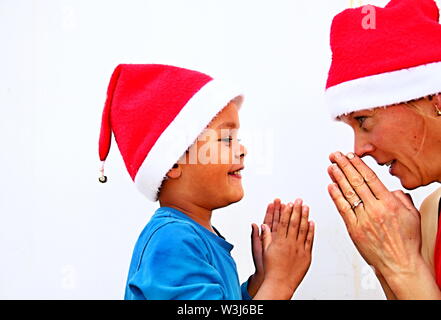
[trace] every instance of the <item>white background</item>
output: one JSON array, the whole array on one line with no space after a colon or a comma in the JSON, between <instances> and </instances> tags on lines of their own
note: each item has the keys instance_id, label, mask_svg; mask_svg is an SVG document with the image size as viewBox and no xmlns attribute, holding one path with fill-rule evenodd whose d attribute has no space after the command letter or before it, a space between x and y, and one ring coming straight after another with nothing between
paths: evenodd
<instances>
[{"instance_id":1,"label":"white background","mask_svg":"<svg viewBox=\"0 0 441 320\"><path fill-rule=\"evenodd\" d=\"M279 196L285 203L301 196L311 207L311 215L317 226L312 267L293 298L304 299L384 299L379 284L356 251L327 193L328 177L326 171L329 153L336 150L352 151L352 130L331 120L322 99L330 61L329 30L333 16L350 5L350 0L285 1L233 0L80 1L20 0L0 0L0 71L0 233L0 299L122 299L134 242L158 205L148 201L135 189L114 143L105 168L110 181L105 185L98 183L98 135L107 86L114 67L120 63L166 63L196 69L212 75L230 78L242 86L246 94L246 102L240 114L245 143L249 150L243 180L246 195L241 202L214 212L213 223L235 247L233 251L241 281L245 280L253 271L249 239L252 222L261 223L267 203ZM399 189L399 182L372 161L368 161L391 189ZM430 186L411 193L418 204L435 186ZM384 5L388 1L372 1L371 4Z\"/></svg>"}]
</instances>

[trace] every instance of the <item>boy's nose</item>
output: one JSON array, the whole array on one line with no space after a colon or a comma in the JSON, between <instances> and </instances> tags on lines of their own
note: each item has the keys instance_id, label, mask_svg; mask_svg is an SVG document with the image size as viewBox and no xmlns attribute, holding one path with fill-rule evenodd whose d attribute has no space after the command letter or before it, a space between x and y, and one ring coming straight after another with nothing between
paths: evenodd
<instances>
[{"instance_id":1,"label":"boy's nose","mask_svg":"<svg viewBox=\"0 0 441 320\"><path fill-rule=\"evenodd\" d=\"M239 152L235 155L239 158L244 158L247 154L247 149L241 144L239 144Z\"/></svg>"}]
</instances>

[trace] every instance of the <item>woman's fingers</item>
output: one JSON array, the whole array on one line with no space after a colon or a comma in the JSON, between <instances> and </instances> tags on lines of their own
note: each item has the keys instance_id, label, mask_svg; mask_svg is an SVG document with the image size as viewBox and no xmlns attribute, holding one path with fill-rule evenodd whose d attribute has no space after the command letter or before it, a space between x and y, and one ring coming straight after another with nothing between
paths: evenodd
<instances>
[{"instance_id":1,"label":"woman's fingers","mask_svg":"<svg viewBox=\"0 0 441 320\"><path fill-rule=\"evenodd\" d=\"M349 203L344 197L337 184L332 184L328 186L328 191L336 207L343 219L345 223L348 230L354 225L356 224L357 218Z\"/></svg>"},{"instance_id":2,"label":"woman's fingers","mask_svg":"<svg viewBox=\"0 0 441 320\"><path fill-rule=\"evenodd\" d=\"M331 179L333 183L337 183L337 182L334 176L333 170L333 166L332 165L327 168L328 174Z\"/></svg>"},{"instance_id":3,"label":"woman's fingers","mask_svg":"<svg viewBox=\"0 0 441 320\"><path fill-rule=\"evenodd\" d=\"M348 159L356 169L363 177L369 187L372 191L376 198L379 199L387 198L390 194L389 190L386 187L381 181L372 169L366 165L360 157L353 153L348 153Z\"/></svg>"},{"instance_id":4,"label":"woman's fingers","mask_svg":"<svg viewBox=\"0 0 441 320\"><path fill-rule=\"evenodd\" d=\"M406 193L405 194L402 190L398 190L392 192L393 195L400 200L407 209L413 211L413 210L417 210L414 205L413 201L410 195Z\"/></svg>"},{"instance_id":5,"label":"woman's fingers","mask_svg":"<svg viewBox=\"0 0 441 320\"><path fill-rule=\"evenodd\" d=\"M367 204L376 200L376 198L365 180L365 178L344 155L339 152L336 152L330 156L331 162L336 163L345 177L341 178L345 180L352 186L353 189L363 201ZM340 181L337 181L341 188L344 193L345 191L341 185ZM334 167L333 174L336 170ZM374 181L372 177L369 178ZM364 168L365 172L367 170ZM363 166L367 167L366 165ZM350 199L347 200L350 201Z\"/></svg>"},{"instance_id":6,"label":"woman's fingers","mask_svg":"<svg viewBox=\"0 0 441 320\"><path fill-rule=\"evenodd\" d=\"M346 159L350 162L357 172L361 175L376 199L381 199L386 198L390 196L390 192L382 182L371 168L365 164L363 160L354 153L348 153L347 157L343 156L341 153L337 152L338 153L334 153L334 159L339 154L342 160Z\"/></svg>"},{"instance_id":7,"label":"woman's fingers","mask_svg":"<svg viewBox=\"0 0 441 320\"><path fill-rule=\"evenodd\" d=\"M360 199L359 195L356 193L344 174L338 166L337 164L332 164L329 169L332 173L333 179L335 183L339 185L339 188L345 198L351 205L359 201Z\"/></svg>"}]
</instances>

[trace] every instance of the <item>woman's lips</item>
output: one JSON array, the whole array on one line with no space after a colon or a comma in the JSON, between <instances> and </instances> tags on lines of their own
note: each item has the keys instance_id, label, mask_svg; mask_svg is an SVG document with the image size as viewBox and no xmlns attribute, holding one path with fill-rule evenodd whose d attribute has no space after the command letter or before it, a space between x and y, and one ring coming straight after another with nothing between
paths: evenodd
<instances>
[{"instance_id":1,"label":"woman's lips","mask_svg":"<svg viewBox=\"0 0 441 320\"><path fill-rule=\"evenodd\" d=\"M390 160L390 161L383 163L376 162L378 163L378 164L382 166L386 166L389 167L389 173L392 175L394 175L394 171L396 160Z\"/></svg>"},{"instance_id":2,"label":"woman's lips","mask_svg":"<svg viewBox=\"0 0 441 320\"><path fill-rule=\"evenodd\" d=\"M389 173L392 175L394 175L394 165L396 162L396 160L393 160L386 164L389 168Z\"/></svg>"}]
</instances>

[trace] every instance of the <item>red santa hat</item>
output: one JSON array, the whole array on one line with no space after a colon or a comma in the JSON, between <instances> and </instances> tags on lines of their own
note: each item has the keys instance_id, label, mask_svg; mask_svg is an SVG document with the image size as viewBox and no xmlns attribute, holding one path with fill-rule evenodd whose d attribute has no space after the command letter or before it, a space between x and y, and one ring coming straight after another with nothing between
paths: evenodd
<instances>
[{"instance_id":1,"label":"red santa hat","mask_svg":"<svg viewBox=\"0 0 441 320\"><path fill-rule=\"evenodd\" d=\"M333 118L352 112L376 107L394 105L441 92L441 26L439 22L439 10L434 0L392 0L383 8L371 6L345 10L334 18L331 29L332 63L329 72L325 96Z\"/></svg>"},{"instance_id":2,"label":"red santa hat","mask_svg":"<svg viewBox=\"0 0 441 320\"><path fill-rule=\"evenodd\" d=\"M111 138L113 133L129 174L139 190L149 199L153 201L157 200L158 191L166 174L198 137L217 114L234 99L240 108L242 101L242 95L222 82L202 73L173 66L150 64L120 64L113 73L108 88L106 102L104 108L99 143L99 158L104 163L110 150Z\"/></svg>"}]
</instances>

